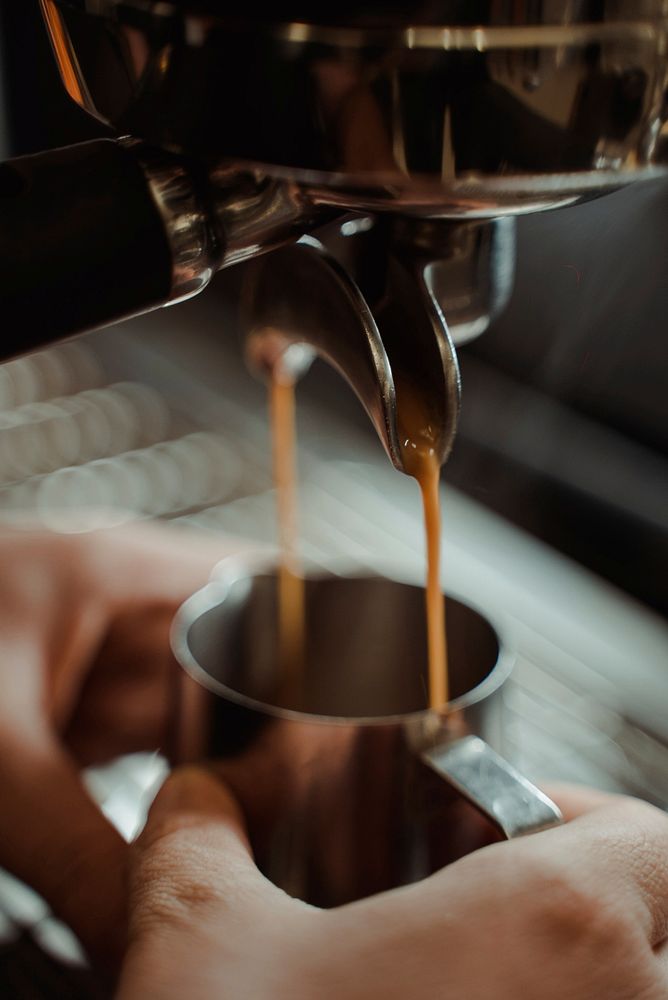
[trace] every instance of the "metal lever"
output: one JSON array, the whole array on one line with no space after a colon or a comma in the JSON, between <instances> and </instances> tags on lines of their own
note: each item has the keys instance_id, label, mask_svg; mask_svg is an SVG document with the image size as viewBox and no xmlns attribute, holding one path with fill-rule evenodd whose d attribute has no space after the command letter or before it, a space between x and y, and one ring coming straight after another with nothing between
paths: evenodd
<instances>
[{"instance_id":1,"label":"metal lever","mask_svg":"<svg viewBox=\"0 0 668 1000\"><path fill-rule=\"evenodd\" d=\"M543 830L559 824L563 821L562 813L551 800L494 751L480 737L468 736L423 753L422 758L426 764L443 777L497 826L508 839Z\"/></svg>"}]
</instances>

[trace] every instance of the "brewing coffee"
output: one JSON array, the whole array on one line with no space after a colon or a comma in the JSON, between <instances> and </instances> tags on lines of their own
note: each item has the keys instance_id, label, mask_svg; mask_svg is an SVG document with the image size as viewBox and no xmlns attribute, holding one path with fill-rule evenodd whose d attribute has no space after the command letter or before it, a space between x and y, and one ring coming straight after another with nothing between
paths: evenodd
<instances>
[{"instance_id":1,"label":"brewing coffee","mask_svg":"<svg viewBox=\"0 0 668 1000\"><path fill-rule=\"evenodd\" d=\"M256 861L265 875L285 891L316 906L338 906L421 878L480 846L488 837L478 817L461 798L463 794L510 837L555 824L559 811L489 747L503 748L504 688L514 659L489 621L453 596L448 602L452 701L437 712L425 710L426 641L423 589L384 577L308 574L305 583L308 664L301 710L276 698L281 686L275 606L279 583L266 554L245 555L222 560L211 582L180 609L172 633L173 650L191 679L173 687L177 698L169 757L176 762L215 761L215 767L241 803Z\"/></svg>"},{"instance_id":2,"label":"brewing coffee","mask_svg":"<svg viewBox=\"0 0 668 1000\"><path fill-rule=\"evenodd\" d=\"M295 422L295 376L280 360L273 367L270 382L270 417L272 434L273 470L277 508L278 534L280 551L278 577L278 657L282 687L281 695L283 703L296 705L300 704L304 662L305 638L304 585L298 552L296 443Z\"/></svg>"},{"instance_id":3,"label":"brewing coffee","mask_svg":"<svg viewBox=\"0 0 668 1000\"><path fill-rule=\"evenodd\" d=\"M441 535L440 512L440 466L437 456L438 434L435 422L431 420L421 395L412 385L397 383L397 418L403 464L407 473L415 478L420 488L423 506L426 543L426 601L429 679L429 706L435 709L447 704L449 696L446 629L445 620L445 602L440 583L440 545Z\"/></svg>"},{"instance_id":4,"label":"brewing coffee","mask_svg":"<svg viewBox=\"0 0 668 1000\"><path fill-rule=\"evenodd\" d=\"M295 376L280 359L273 365L270 383L270 414L272 434L274 480L276 493L280 558L278 581L278 655L281 668L283 704L300 704L305 652L304 586L297 546L297 498L295 408ZM431 419L420 393L411 385L398 383L397 388L397 417L404 468L417 481L422 497L426 542L426 605L428 648L428 704L435 709L447 704L449 696L445 610L445 603L440 584L440 469L438 458L438 434L436 422Z\"/></svg>"}]
</instances>

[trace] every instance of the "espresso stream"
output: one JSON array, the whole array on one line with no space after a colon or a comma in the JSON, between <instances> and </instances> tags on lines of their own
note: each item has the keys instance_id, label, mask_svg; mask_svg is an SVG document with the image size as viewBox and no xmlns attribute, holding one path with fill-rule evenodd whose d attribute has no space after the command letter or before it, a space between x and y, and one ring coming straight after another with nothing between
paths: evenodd
<instances>
[{"instance_id":1,"label":"espresso stream","mask_svg":"<svg viewBox=\"0 0 668 1000\"><path fill-rule=\"evenodd\" d=\"M295 419L295 380L279 363L274 369L270 384L270 416L272 432L273 472L276 494L280 558L278 578L278 639L279 675L281 679L281 699L284 704L299 706L304 665L305 633L304 584L298 552L296 446Z\"/></svg>"},{"instance_id":2,"label":"espresso stream","mask_svg":"<svg viewBox=\"0 0 668 1000\"><path fill-rule=\"evenodd\" d=\"M403 464L407 473L416 479L421 492L425 527L427 568L426 577L426 605L428 652L428 690L430 708L438 709L447 703L449 694L445 610L445 602L440 583L440 551L441 529L440 504L440 465L437 455L438 436L437 427L430 417L420 393L410 386L397 383L397 420Z\"/></svg>"},{"instance_id":3,"label":"espresso stream","mask_svg":"<svg viewBox=\"0 0 668 1000\"><path fill-rule=\"evenodd\" d=\"M278 651L283 704L300 705L305 652L305 621L304 586L297 546L297 499L295 409L295 380L279 363L274 369L270 385L270 405L273 453L273 472L276 491L280 556L278 587ZM426 538L427 569L426 578L426 604L428 655L428 702L432 709L440 708L448 702L448 675L445 618L445 603L440 584L440 466L437 456L437 433L419 393L411 387L397 385L397 418L404 468L418 483L422 497Z\"/></svg>"}]
</instances>

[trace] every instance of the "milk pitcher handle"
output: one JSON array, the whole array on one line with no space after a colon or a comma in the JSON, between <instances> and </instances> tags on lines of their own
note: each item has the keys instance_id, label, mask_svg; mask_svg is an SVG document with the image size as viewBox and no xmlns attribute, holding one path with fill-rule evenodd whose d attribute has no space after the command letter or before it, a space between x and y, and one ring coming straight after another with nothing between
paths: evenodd
<instances>
[{"instance_id":1,"label":"milk pitcher handle","mask_svg":"<svg viewBox=\"0 0 668 1000\"><path fill-rule=\"evenodd\" d=\"M422 753L422 760L448 782L496 825L508 839L544 830L564 821L560 810L550 799L477 736L466 736Z\"/></svg>"}]
</instances>

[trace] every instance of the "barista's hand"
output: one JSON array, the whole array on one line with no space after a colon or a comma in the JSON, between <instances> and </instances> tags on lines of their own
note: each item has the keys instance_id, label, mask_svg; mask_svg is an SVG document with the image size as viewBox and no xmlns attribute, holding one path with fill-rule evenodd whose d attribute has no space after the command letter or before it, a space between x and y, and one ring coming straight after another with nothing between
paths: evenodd
<instances>
[{"instance_id":1,"label":"barista's hand","mask_svg":"<svg viewBox=\"0 0 668 1000\"><path fill-rule=\"evenodd\" d=\"M247 997L256 1000L434 1000L664 1000L668 993L668 816L635 800L586 792L561 794L559 800L573 820L564 827L480 850L421 883L331 911L319 911L288 897L261 877L250 858L238 809L219 782L205 773L191 768L171 777L155 802L146 830L133 849L130 942L118 1000L220 1000Z\"/></svg>"},{"instance_id":2,"label":"barista's hand","mask_svg":"<svg viewBox=\"0 0 668 1000\"><path fill-rule=\"evenodd\" d=\"M77 536L25 530L0 529L0 864L36 888L75 930L96 958L119 954L125 930L123 869L127 847L83 790L78 773L80 765L109 759L120 753L159 747L167 705L169 662L168 628L179 602L203 584L226 546L165 529L133 527Z\"/></svg>"}]
</instances>

